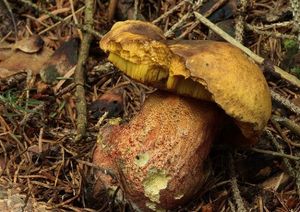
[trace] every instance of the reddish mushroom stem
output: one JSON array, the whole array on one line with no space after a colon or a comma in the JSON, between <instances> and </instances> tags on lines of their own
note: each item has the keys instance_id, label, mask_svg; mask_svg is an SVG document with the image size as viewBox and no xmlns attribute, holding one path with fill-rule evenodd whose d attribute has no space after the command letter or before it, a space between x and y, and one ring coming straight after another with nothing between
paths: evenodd
<instances>
[{"instance_id":1,"label":"reddish mushroom stem","mask_svg":"<svg viewBox=\"0 0 300 212\"><path fill-rule=\"evenodd\" d=\"M94 162L104 168L112 170L120 176L122 176L122 187L126 194L126 198L137 205L143 211L174 208L184 203L188 200L200 189L206 178L207 174L204 169L204 162L210 150L212 142L218 133L223 115L220 109L212 103L208 103L187 98L164 94L154 94L148 99L140 112L126 125L108 128L103 131L101 143L94 154ZM106 188L113 188L112 180L100 173L100 178L104 183Z\"/></svg>"}]
</instances>

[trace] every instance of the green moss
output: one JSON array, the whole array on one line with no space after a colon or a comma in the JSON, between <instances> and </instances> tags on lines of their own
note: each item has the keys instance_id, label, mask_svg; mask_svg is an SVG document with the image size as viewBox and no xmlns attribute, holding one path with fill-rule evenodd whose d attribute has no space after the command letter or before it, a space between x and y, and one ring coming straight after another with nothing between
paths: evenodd
<instances>
[{"instance_id":1,"label":"green moss","mask_svg":"<svg viewBox=\"0 0 300 212\"><path fill-rule=\"evenodd\" d=\"M290 71L295 74L299 79L300 77L300 67L293 67Z\"/></svg>"},{"instance_id":2,"label":"green moss","mask_svg":"<svg viewBox=\"0 0 300 212\"><path fill-rule=\"evenodd\" d=\"M283 42L284 48L287 50L292 49L296 49L294 48L298 49L299 44L298 43L296 40L290 39L285 39Z\"/></svg>"},{"instance_id":3,"label":"green moss","mask_svg":"<svg viewBox=\"0 0 300 212\"><path fill-rule=\"evenodd\" d=\"M146 196L153 202L159 203L160 201L160 191L166 188L167 188L168 183L171 178L172 177L168 177L165 171L154 168L152 168L152 169L148 171L147 176L143 182L144 191L145 195Z\"/></svg>"}]
</instances>

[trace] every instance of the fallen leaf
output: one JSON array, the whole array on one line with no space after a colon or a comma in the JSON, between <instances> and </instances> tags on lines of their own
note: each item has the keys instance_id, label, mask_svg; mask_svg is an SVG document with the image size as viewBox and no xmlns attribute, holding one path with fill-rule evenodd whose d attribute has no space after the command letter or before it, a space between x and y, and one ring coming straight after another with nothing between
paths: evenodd
<instances>
[{"instance_id":1,"label":"fallen leaf","mask_svg":"<svg viewBox=\"0 0 300 212\"><path fill-rule=\"evenodd\" d=\"M78 55L79 43L79 39L77 38L73 38L68 41L62 44L53 54L50 59L46 62L41 71L40 74L41 77L44 82L49 84L53 84L57 82L57 78L65 75L73 66L77 64Z\"/></svg>"},{"instance_id":2,"label":"fallen leaf","mask_svg":"<svg viewBox=\"0 0 300 212\"><path fill-rule=\"evenodd\" d=\"M269 189L275 191L279 188L281 188L285 185L286 185L290 178L286 173L282 172L280 173L278 173L270 177L261 184L262 188L267 189Z\"/></svg>"},{"instance_id":3,"label":"fallen leaf","mask_svg":"<svg viewBox=\"0 0 300 212\"><path fill-rule=\"evenodd\" d=\"M123 111L123 103L122 92L118 90L114 90L116 91L110 91L106 93L105 93L97 100L91 103L89 110L92 119L97 119L102 116L105 112L108 112L108 118L112 117L116 117L120 115Z\"/></svg>"},{"instance_id":4,"label":"fallen leaf","mask_svg":"<svg viewBox=\"0 0 300 212\"><path fill-rule=\"evenodd\" d=\"M286 204L288 208L289 208L292 212L294 208L296 208L299 203L299 199L295 196L288 196L290 197L286 200Z\"/></svg>"},{"instance_id":5,"label":"fallen leaf","mask_svg":"<svg viewBox=\"0 0 300 212\"><path fill-rule=\"evenodd\" d=\"M50 89L49 85L41 81L38 81L36 84L37 93L39 94L43 94L48 92Z\"/></svg>"},{"instance_id":6,"label":"fallen leaf","mask_svg":"<svg viewBox=\"0 0 300 212\"><path fill-rule=\"evenodd\" d=\"M298 98L297 98L292 99L292 101L296 106L300 107L300 97Z\"/></svg>"},{"instance_id":7,"label":"fallen leaf","mask_svg":"<svg viewBox=\"0 0 300 212\"><path fill-rule=\"evenodd\" d=\"M4 79L10 76L21 72L25 72L27 70L31 70L33 74L38 74L41 69L43 65L49 58L53 52L52 50L46 47L41 51L36 53L31 54L25 53L21 51L15 51L8 57L4 60L0 62L0 79Z\"/></svg>"},{"instance_id":8,"label":"fallen leaf","mask_svg":"<svg viewBox=\"0 0 300 212\"><path fill-rule=\"evenodd\" d=\"M11 56L14 52L11 47L11 44L7 42L4 41L0 43L0 62L6 59Z\"/></svg>"},{"instance_id":9,"label":"fallen leaf","mask_svg":"<svg viewBox=\"0 0 300 212\"><path fill-rule=\"evenodd\" d=\"M29 37L16 42L13 46L13 49L22 51L26 53L35 53L39 51L43 48L44 44L44 42L42 38L38 35L33 35Z\"/></svg>"}]
</instances>

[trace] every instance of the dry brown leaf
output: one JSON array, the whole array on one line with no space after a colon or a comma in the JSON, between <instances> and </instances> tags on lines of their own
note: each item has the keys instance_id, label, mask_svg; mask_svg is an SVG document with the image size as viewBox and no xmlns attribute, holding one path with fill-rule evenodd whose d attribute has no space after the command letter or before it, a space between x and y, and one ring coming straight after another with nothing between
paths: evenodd
<instances>
[{"instance_id":1,"label":"dry brown leaf","mask_svg":"<svg viewBox=\"0 0 300 212\"><path fill-rule=\"evenodd\" d=\"M43 81L47 83L52 84L56 82L58 76L59 77L64 76L77 62L79 45L79 41L76 37L62 44L54 53L44 66L40 73L40 75Z\"/></svg>"},{"instance_id":2,"label":"dry brown leaf","mask_svg":"<svg viewBox=\"0 0 300 212\"><path fill-rule=\"evenodd\" d=\"M92 118L98 119L100 117L106 112L108 112L108 117L116 117L123 113L123 92L120 90L115 90L109 91L100 96L96 101L92 102L89 108L90 113Z\"/></svg>"},{"instance_id":3,"label":"dry brown leaf","mask_svg":"<svg viewBox=\"0 0 300 212\"><path fill-rule=\"evenodd\" d=\"M44 44L44 42L40 36L38 35L33 35L28 38L26 38L16 42L13 46L12 48L18 50L22 51L26 53L35 53L39 51L43 48Z\"/></svg>"},{"instance_id":4,"label":"dry brown leaf","mask_svg":"<svg viewBox=\"0 0 300 212\"><path fill-rule=\"evenodd\" d=\"M35 74L39 73L43 65L50 57L53 52L51 49L47 48L43 48L43 50L37 53L31 54L25 53L21 51L15 51L8 57L4 60L0 62L0 79L4 79L8 77L17 73L27 71L25 70L30 70ZM1 54L1 49L0 51L0 56Z\"/></svg>"},{"instance_id":5,"label":"dry brown leaf","mask_svg":"<svg viewBox=\"0 0 300 212\"><path fill-rule=\"evenodd\" d=\"M4 41L0 43L0 62L6 59L12 55L14 51L12 50L11 45L10 43Z\"/></svg>"},{"instance_id":6,"label":"dry brown leaf","mask_svg":"<svg viewBox=\"0 0 300 212\"><path fill-rule=\"evenodd\" d=\"M276 191L280 186L285 185L289 180L290 178L291 177L286 174L287 173L281 172L269 178L260 185L265 189L270 189Z\"/></svg>"}]
</instances>

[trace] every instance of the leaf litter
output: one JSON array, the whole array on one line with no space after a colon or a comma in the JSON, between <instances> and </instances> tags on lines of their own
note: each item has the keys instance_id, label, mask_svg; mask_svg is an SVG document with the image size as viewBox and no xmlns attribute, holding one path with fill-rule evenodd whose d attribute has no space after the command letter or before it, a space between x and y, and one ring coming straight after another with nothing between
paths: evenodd
<instances>
[{"instance_id":1,"label":"leaf litter","mask_svg":"<svg viewBox=\"0 0 300 212\"><path fill-rule=\"evenodd\" d=\"M59 0L55 2L45 1L38 2L38 6L66 19L60 23L44 14L30 8L22 2L9 1L16 19L18 29L17 42L13 34L1 28L1 34L6 35L5 46L11 47L0 49L0 151L1 194L0 207L4 210L15 210L22 208L28 211L38 210L63 211L132 211L131 205L125 202L117 202L104 191L96 192L96 180L98 171L110 172L90 163L99 129L96 124L107 111L109 116L103 118L100 125L106 125L112 116L120 116L125 123L139 111L148 94L156 90L135 82L122 74L107 61L104 53L99 48L95 37L86 66L86 98L92 115L88 117L88 134L84 141L75 144L76 112L75 87L71 74L64 78L77 61L78 43L62 49L69 42L74 42L71 37L79 37L78 30L70 25L72 18L66 18L76 16L77 21L82 22L84 15L83 11L84 1L76 1ZM148 21L153 21L168 34L170 39L221 39L216 35L211 35L210 29L195 20L192 15L184 16L191 13L195 10L204 14L219 26L224 19L229 20L223 29L233 35L236 30L236 21L238 16L244 16L244 37L243 44L259 55L271 61L265 74L271 90L277 94L273 96L273 116L260 141L253 150L236 149L232 150L225 146L215 145L209 159L210 176L203 189L189 204L177 209L177 211L239 211L239 199L247 210L264 211L300 211L299 197L300 161L286 158L284 154L300 158L300 139L298 129L300 122L299 114L295 112L299 108L300 88L290 84L272 72L272 64L278 65L296 76L299 67L298 58L299 50L293 46L299 33L294 27L293 11L289 2L281 0L274 2L269 0L247 1L247 14L241 14L227 5L239 7L236 1L227 1L218 5L218 1L209 1L202 6L194 7L187 1L155 1L141 0L135 9L133 1L118 1L116 8L121 8L117 13L108 9L112 1L96 1L96 12L94 16L94 28L102 34L108 31L115 21L134 17L134 13ZM39 74L52 65L57 74L54 81L63 82L60 86L42 83ZM44 44L39 48L40 43L30 39L29 33L41 34ZM294 129L281 119L286 119L296 125ZM226 152L230 152L233 160L229 160ZM263 153L255 149L271 151ZM240 197L234 194L239 189ZM70 10L71 6L71 1L75 10ZM269 153L278 152L280 156Z\"/></svg>"}]
</instances>

